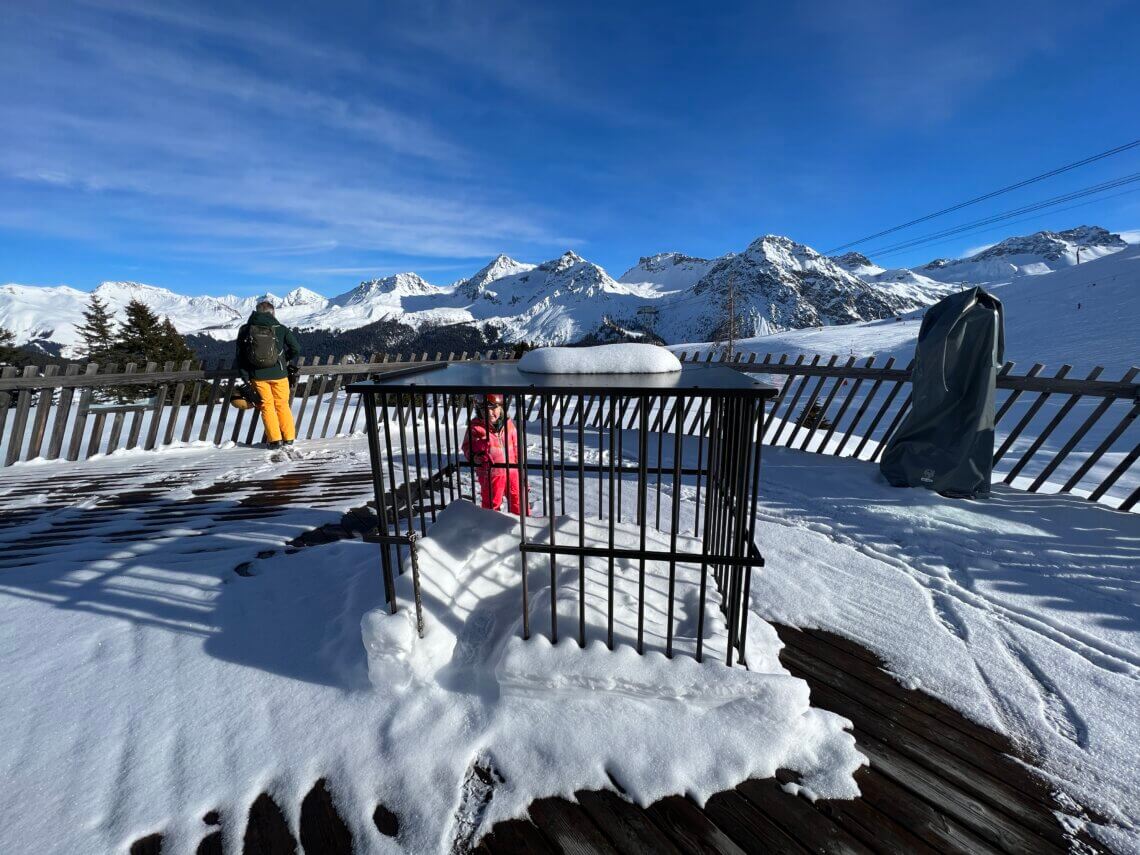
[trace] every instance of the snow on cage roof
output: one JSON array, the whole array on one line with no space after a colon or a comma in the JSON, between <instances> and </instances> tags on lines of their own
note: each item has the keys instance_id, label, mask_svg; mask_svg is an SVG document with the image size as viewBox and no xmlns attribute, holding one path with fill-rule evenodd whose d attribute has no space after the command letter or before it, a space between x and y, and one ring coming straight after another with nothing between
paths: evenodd
<instances>
[{"instance_id":1,"label":"snow on cage roof","mask_svg":"<svg viewBox=\"0 0 1140 855\"><path fill-rule=\"evenodd\" d=\"M682 364L674 354L660 346L642 343L620 343L590 347L543 347L524 354L519 361L518 367L521 372L552 374L646 374L676 372L681 370Z\"/></svg>"},{"instance_id":2,"label":"snow on cage roof","mask_svg":"<svg viewBox=\"0 0 1140 855\"><path fill-rule=\"evenodd\" d=\"M493 391L510 394L540 394L544 392L564 394L619 394L631 396L664 395L688 396L710 392L732 396L741 395L767 398L774 397L778 391L774 387L756 382L749 376L726 366L715 364L685 364L680 371L650 374L606 373L574 374L542 374L522 372L515 362L465 362L427 364L376 375L376 379L349 385L348 392L407 392L411 391L457 393Z\"/></svg>"}]
</instances>

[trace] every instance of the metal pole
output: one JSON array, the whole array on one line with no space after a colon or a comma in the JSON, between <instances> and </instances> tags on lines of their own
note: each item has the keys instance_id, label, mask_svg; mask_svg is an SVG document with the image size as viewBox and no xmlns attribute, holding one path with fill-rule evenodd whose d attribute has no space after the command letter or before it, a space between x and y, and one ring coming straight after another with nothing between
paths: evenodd
<instances>
[{"instance_id":1,"label":"metal pole","mask_svg":"<svg viewBox=\"0 0 1140 855\"><path fill-rule=\"evenodd\" d=\"M648 433L649 425L648 398L641 408L639 416L638 445L638 466L637 501L640 550L644 551L647 547L647 534L646 530L647 514L647 485L648 477L646 471L648 453ZM644 653L644 641L643 637L645 604L645 579L646 561L643 556L639 561L638 592L638 617L637 650L640 655Z\"/></svg>"},{"instance_id":2,"label":"metal pole","mask_svg":"<svg viewBox=\"0 0 1140 855\"><path fill-rule=\"evenodd\" d=\"M520 534L520 552L522 585L523 639L527 640L530 636L529 618L527 556L523 548L527 542L527 519L529 511L529 501L526 462L526 427L524 399L523 395L516 395L516 429L518 444L517 464L520 493L519 510Z\"/></svg>"},{"instance_id":3,"label":"metal pole","mask_svg":"<svg viewBox=\"0 0 1140 855\"><path fill-rule=\"evenodd\" d=\"M384 429L384 437L388 466L389 480L392 486L393 534L399 534L399 515L397 507L398 502L397 485L394 469L394 462L395 456L393 452L388 405L388 393L381 393L381 399L382 413ZM402 558L399 544L395 545L397 561L402 576Z\"/></svg>"},{"instance_id":4,"label":"metal pole","mask_svg":"<svg viewBox=\"0 0 1140 855\"><path fill-rule=\"evenodd\" d=\"M369 391L366 395L366 427L370 456L370 467L372 476L379 529L384 535L388 534L387 514L384 496L383 468L381 463L374 394ZM381 560L386 599L389 613L394 615L397 609L394 579L388 543L381 542Z\"/></svg>"},{"instance_id":5,"label":"metal pole","mask_svg":"<svg viewBox=\"0 0 1140 855\"><path fill-rule=\"evenodd\" d=\"M608 612L607 643L610 650L614 648L613 632L615 591L615 563L613 553L615 542L615 457L613 450L615 446L616 416L617 401L615 396L609 396L609 438L610 460L608 492L608 545L609 549L608 566Z\"/></svg>"},{"instance_id":6,"label":"metal pole","mask_svg":"<svg viewBox=\"0 0 1140 855\"><path fill-rule=\"evenodd\" d=\"M586 486L584 467L584 431L582 406L585 397L580 394L577 398L579 415L577 423L578 493L578 521L579 547L585 547L585 539L584 522L585 512L584 497ZM585 585L585 556L579 556L579 646L585 648L586 610Z\"/></svg>"},{"instance_id":7,"label":"metal pole","mask_svg":"<svg viewBox=\"0 0 1140 855\"><path fill-rule=\"evenodd\" d=\"M555 401L552 395L543 398L543 425L545 438L543 466L550 465L553 461L553 424ZM551 611L551 643L556 645L558 640L557 627L557 581L556 554L552 551L550 555L550 589ZM548 514L550 537L550 545L553 549L556 545L555 491L556 487L553 469L551 469L547 481L549 488Z\"/></svg>"}]
</instances>

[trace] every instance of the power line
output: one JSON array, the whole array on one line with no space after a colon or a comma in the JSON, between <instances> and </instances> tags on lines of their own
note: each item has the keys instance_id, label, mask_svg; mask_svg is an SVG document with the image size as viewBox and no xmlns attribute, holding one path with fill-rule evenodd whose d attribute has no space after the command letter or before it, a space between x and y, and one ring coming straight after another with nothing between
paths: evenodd
<instances>
[{"instance_id":1,"label":"power line","mask_svg":"<svg viewBox=\"0 0 1140 855\"><path fill-rule=\"evenodd\" d=\"M966 223L938 232L932 233L900 243L886 246L868 252L867 255L881 255L915 247L942 238L956 235L974 228L1000 222L1028 213L1036 211L1140 181L1140 173L1135 173L1098 184L1007 211L996 215Z\"/></svg>"},{"instance_id":2,"label":"power line","mask_svg":"<svg viewBox=\"0 0 1140 855\"><path fill-rule=\"evenodd\" d=\"M1071 210L1115 198L1135 193L1140 192L1140 187L1135 187L1118 193L1112 194L1099 199L1094 199L1056 209L1048 213L1058 213ZM1000 226L983 226L981 227L958 235L959 238L995 231ZM1001 224L1001 228L1020 223L1032 221L1040 218L1034 215L1005 222ZM875 260L892 256L908 251L905 249L888 252L876 253ZM956 238L946 238L942 239L932 239L930 243L935 244L948 243Z\"/></svg>"},{"instance_id":3,"label":"power line","mask_svg":"<svg viewBox=\"0 0 1140 855\"><path fill-rule=\"evenodd\" d=\"M1021 181L924 216L828 250L824 254L829 255L859 244L929 220L977 203L1063 173L1079 167L1128 150L1140 146L1140 140L1135 140L1117 147Z\"/></svg>"}]
</instances>

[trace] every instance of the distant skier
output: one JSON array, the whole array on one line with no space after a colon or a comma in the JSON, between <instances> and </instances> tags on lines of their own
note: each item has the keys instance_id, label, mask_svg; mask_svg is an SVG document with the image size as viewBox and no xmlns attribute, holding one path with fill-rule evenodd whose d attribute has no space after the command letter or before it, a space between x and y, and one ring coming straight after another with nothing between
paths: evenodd
<instances>
[{"instance_id":1,"label":"distant skier","mask_svg":"<svg viewBox=\"0 0 1140 855\"><path fill-rule=\"evenodd\" d=\"M293 332L276 321L272 302L263 300L257 304L255 310L239 331L237 339L237 365L242 381L248 385L252 381L254 403L260 412L269 448L274 449L284 446L292 446L295 438L295 426L290 407L290 377L297 370L295 366L287 363L301 355L301 348Z\"/></svg>"},{"instance_id":2,"label":"distant skier","mask_svg":"<svg viewBox=\"0 0 1140 855\"><path fill-rule=\"evenodd\" d=\"M517 468L496 467L491 464L518 463L517 433L514 423L506 417L503 395L496 393L484 394L477 406L477 413L468 426L462 445L463 453L475 466L480 486L481 507L500 510L505 495L508 499L508 507L511 514L520 513L520 492Z\"/></svg>"}]
</instances>

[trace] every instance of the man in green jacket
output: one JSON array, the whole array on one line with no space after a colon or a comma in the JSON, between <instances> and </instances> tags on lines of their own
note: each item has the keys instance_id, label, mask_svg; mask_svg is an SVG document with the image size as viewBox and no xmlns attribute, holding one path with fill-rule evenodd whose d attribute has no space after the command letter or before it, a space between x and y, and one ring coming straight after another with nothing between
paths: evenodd
<instances>
[{"instance_id":1,"label":"man in green jacket","mask_svg":"<svg viewBox=\"0 0 1140 855\"><path fill-rule=\"evenodd\" d=\"M247 322L240 328L237 339L237 365L243 382L252 384L256 404L261 414L269 448L274 449L284 446L292 446L295 438L295 428L290 405L289 374L295 367L287 363L301 355L301 349L293 332L275 319L273 303L264 300L259 302Z\"/></svg>"}]
</instances>

